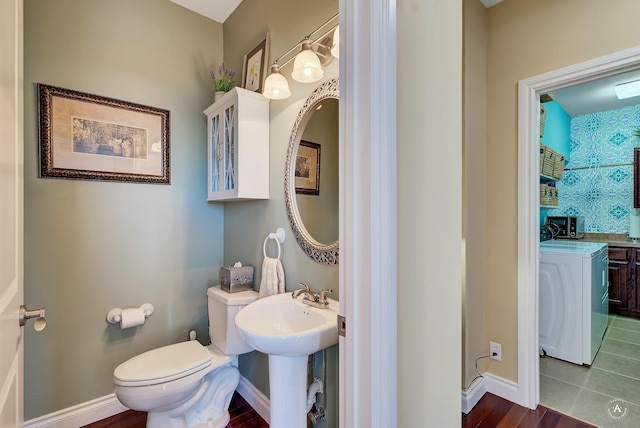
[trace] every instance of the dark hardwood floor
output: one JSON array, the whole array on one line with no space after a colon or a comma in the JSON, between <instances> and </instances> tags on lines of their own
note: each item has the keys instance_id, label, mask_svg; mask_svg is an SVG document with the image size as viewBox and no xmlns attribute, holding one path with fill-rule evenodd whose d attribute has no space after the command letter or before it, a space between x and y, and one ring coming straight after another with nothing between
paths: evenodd
<instances>
[{"instance_id":1,"label":"dark hardwood floor","mask_svg":"<svg viewBox=\"0 0 640 428\"><path fill-rule=\"evenodd\" d=\"M226 428L268 428L269 426L255 410L236 392L233 396L229 407L230 421ZM124 412L94 423L87 425L81 428L145 428L147 416L146 412L129 410Z\"/></svg>"},{"instance_id":2,"label":"dark hardwood floor","mask_svg":"<svg viewBox=\"0 0 640 428\"><path fill-rule=\"evenodd\" d=\"M467 416L463 415L462 428L510 428L514 427L523 428L594 428L593 426L547 408L539 405L535 411L518 405L508 401L487 392Z\"/></svg>"},{"instance_id":3,"label":"dark hardwood floor","mask_svg":"<svg viewBox=\"0 0 640 428\"><path fill-rule=\"evenodd\" d=\"M462 416L462 428L594 428L593 426L580 421L542 406L538 406L537 410L531 410L508 401L487 392L469 414ZM269 426L240 395L234 393L229 410L231 419L226 428L268 428ZM82 428L144 428L146 424L146 413L130 410L106 419L87 425Z\"/></svg>"}]
</instances>

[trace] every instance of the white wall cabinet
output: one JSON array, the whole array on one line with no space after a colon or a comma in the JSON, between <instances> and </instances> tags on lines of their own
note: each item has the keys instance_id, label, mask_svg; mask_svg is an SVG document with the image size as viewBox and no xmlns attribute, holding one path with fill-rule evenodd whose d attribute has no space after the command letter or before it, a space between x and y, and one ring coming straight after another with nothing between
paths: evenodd
<instances>
[{"instance_id":1,"label":"white wall cabinet","mask_svg":"<svg viewBox=\"0 0 640 428\"><path fill-rule=\"evenodd\" d=\"M269 199L269 100L260 94L236 87L227 93L204 111L208 121L208 190L207 201L224 200Z\"/></svg>"}]
</instances>

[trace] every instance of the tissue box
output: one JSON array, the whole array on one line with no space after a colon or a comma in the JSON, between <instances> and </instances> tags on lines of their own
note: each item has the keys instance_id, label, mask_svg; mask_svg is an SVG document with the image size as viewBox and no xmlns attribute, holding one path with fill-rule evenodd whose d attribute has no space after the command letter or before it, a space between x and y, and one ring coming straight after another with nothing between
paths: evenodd
<instances>
[{"instance_id":1,"label":"tissue box","mask_svg":"<svg viewBox=\"0 0 640 428\"><path fill-rule=\"evenodd\" d=\"M220 270L220 277L221 289L227 292L232 293L250 290L253 290L253 266L247 266L238 267L228 266L223 266Z\"/></svg>"}]
</instances>

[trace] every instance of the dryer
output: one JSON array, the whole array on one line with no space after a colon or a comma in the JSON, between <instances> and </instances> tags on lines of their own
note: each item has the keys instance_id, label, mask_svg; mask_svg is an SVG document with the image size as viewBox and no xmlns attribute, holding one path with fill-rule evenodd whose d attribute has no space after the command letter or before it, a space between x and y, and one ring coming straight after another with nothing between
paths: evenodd
<instances>
[{"instance_id":1,"label":"dryer","mask_svg":"<svg viewBox=\"0 0 640 428\"><path fill-rule=\"evenodd\" d=\"M539 345L547 355L577 364L591 365L602 343L608 320L608 249L605 243L574 241L552 241L540 242L539 285Z\"/></svg>"}]
</instances>

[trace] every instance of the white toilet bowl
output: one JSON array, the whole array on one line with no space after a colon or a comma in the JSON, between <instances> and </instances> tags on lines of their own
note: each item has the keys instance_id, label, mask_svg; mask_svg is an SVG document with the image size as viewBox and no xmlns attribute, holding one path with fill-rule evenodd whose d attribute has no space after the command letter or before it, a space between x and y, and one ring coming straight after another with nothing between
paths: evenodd
<instances>
[{"instance_id":1,"label":"white toilet bowl","mask_svg":"<svg viewBox=\"0 0 640 428\"><path fill-rule=\"evenodd\" d=\"M147 428L192 428L196 427L223 428L229 421L228 409L232 395L239 382L239 372L237 368L237 355L253 350L241 340L235 330L234 318L239 309L257 298L257 293L252 291L230 294L212 287L208 290L209 304L210 334L213 344L205 347L197 341L188 341L157 348L134 357L119 365L114 371L115 395L122 404L131 409L147 412Z\"/></svg>"}]
</instances>

